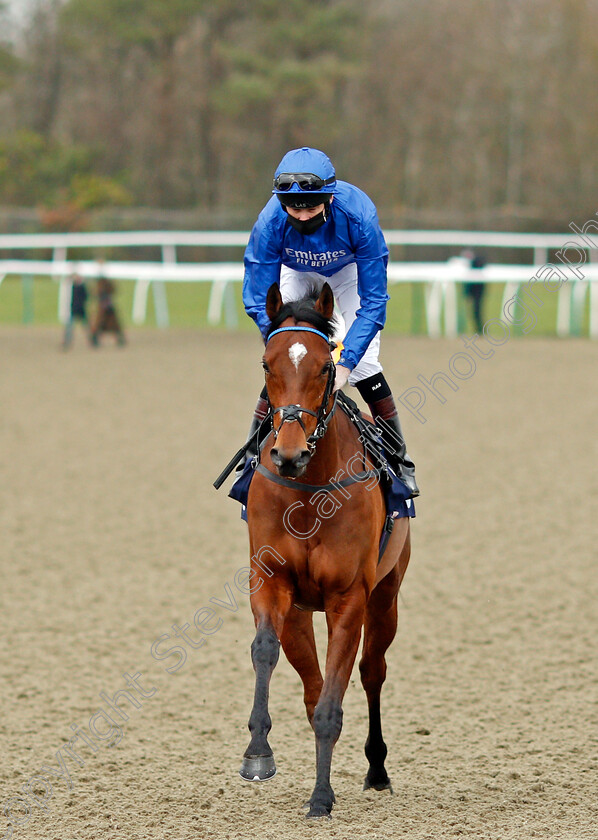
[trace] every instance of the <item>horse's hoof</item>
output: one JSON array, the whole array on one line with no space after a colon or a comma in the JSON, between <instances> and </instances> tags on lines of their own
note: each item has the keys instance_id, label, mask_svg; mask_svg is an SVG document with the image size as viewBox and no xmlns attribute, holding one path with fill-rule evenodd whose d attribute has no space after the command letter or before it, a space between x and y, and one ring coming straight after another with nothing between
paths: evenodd
<instances>
[{"instance_id":1,"label":"horse's hoof","mask_svg":"<svg viewBox=\"0 0 598 840\"><path fill-rule=\"evenodd\" d=\"M389 790L391 795L394 793L390 780L387 778L384 782L383 780L375 781L370 781L367 776L364 781L363 790L373 789L378 791Z\"/></svg>"},{"instance_id":2,"label":"horse's hoof","mask_svg":"<svg viewBox=\"0 0 598 840\"><path fill-rule=\"evenodd\" d=\"M306 816L307 819L314 818L320 818L325 817L331 820L331 816L330 809L326 805L313 804L310 809Z\"/></svg>"},{"instance_id":3,"label":"horse's hoof","mask_svg":"<svg viewBox=\"0 0 598 840\"><path fill-rule=\"evenodd\" d=\"M307 818L315 818L326 817L331 818L331 811L336 800L334 792L329 785L323 789L315 790L310 799L302 807L310 809L306 815Z\"/></svg>"},{"instance_id":4,"label":"horse's hoof","mask_svg":"<svg viewBox=\"0 0 598 840\"><path fill-rule=\"evenodd\" d=\"M264 781L273 777L276 773L276 767L273 755L268 756L244 757L242 765L239 771L240 776L245 780L250 781Z\"/></svg>"},{"instance_id":5,"label":"horse's hoof","mask_svg":"<svg viewBox=\"0 0 598 840\"><path fill-rule=\"evenodd\" d=\"M332 815L328 809L325 805L312 805L308 812L305 816L306 819L311 820L318 819L321 817L326 817L330 820L332 819Z\"/></svg>"}]
</instances>

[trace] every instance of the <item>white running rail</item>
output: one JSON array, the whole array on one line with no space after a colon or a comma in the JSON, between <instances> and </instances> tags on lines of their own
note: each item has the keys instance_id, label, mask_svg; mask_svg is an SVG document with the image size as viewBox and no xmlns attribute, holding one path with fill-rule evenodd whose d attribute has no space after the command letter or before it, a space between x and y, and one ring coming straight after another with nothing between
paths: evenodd
<instances>
[{"instance_id":1,"label":"white running rail","mask_svg":"<svg viewBox=\"0 0 598 840\"><path fill-rule=\"evenodd\" d=\"M43 234L0 234L0 252L19 251L52 250L52 260L0 258L0 282L6 275L47 276L59 282L59 317L62 322L67 316L70 297L70 276L75 269L89 280L100 276L135 281L132 318L134 323L143 323L146 318L149 289L153 291L157 324L162 327L168 326L169 320L165 282L208 282L212 283L208 308L208 321L213 325L221 322L224 308L226 325L233 327L237 322L232 283L242 281L243 262L210 262L194 263L177 261L177 249L189 246L243 248L249 239L247 232L186 232L151 231L143 232ZM536 234L454 231L408 231L386 230L385 237L390 246L429 246L513 248L528 251L533 261L529 264L492 264L476 270L470 269L468 259L454 257L445 262L389 262L388 283L419 282L426 284L425 304L428 333L432 336L457 334L457 306L456 283L470 281L505 284L503 305L548 262L549 252L568 247L591 259L598 253L598 241L576 232L564 234ZM572 282L564 283L558 291L557 335L569 335L572 321L579 323L588 293L590 300L590 336L598 339L598 262L580 262L577 273L569 272ZM68 249L136 248L151 246L161 249L161 261L68 260ZM566 272L562 261L558 265Z\"/></svg>"}]
</instances>

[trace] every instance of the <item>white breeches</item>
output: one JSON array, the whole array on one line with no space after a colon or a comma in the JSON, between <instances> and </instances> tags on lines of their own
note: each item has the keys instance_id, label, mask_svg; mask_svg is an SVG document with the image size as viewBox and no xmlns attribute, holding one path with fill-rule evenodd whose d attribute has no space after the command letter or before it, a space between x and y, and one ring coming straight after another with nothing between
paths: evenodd
<instances>
[{"instance_id":1,"label":"white breeches","mask_svg":"<svg viewBox=\"0 0 598 840\"><path fill-rule=\"evenodd\" d=\"M356 312L360 305L357 283L357 267L355 263L351 263L329 277L313 272L303 272L282 266L280 276L280 292L284 303L298 300L304 296L311 286L320 290L327 281L333 292L338 310L344 322L336 333L336 338L342 340L356 317ZM384 370L379 360L380 344L380 332L378 332L371 341L363 357L351 373L348 380L349 384L353 385Z\"/></svg>"}]
</instances>

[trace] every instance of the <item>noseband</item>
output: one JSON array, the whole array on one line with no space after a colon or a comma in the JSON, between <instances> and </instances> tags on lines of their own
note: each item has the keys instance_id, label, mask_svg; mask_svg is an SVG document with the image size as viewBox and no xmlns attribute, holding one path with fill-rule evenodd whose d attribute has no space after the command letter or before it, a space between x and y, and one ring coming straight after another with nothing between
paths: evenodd
<instances>
[{"instance_id":1,"label":"noseband","mask_svg":"<svg viewBox=\"0 0 598 840\"><path fill-rule=\"evenodd\" d=\"M272 429L275 441L282 426L286 422L298 422L306 436L307 446L312 455L317 442L326 432L329 423L336 410L337 396L335 392L333 404L328 413L326 409L333 389L335 377L335 365L331 363L325 390L322 401L317 412L308 409L296 404L292 404L272 409L272 417L280 413L282 421L278 429ZM330 348L333 344L325 334L312 327L290 326L274 330L268 337L267 341L277 334L285 332L297 331L314 333L324 339ZM313 433L308 437L301 414L309 414L317 419L316 427Z\"/></svg>"}]
</instances>

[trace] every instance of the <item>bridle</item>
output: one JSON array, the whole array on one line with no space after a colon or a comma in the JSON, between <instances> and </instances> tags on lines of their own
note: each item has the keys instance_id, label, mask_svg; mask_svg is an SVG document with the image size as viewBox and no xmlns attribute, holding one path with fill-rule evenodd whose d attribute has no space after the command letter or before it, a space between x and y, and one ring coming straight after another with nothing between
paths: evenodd
<instances>
[{"instance_id":1,"label":"bridle","mask_svg":"<svg viewBox=\"0 0 598 840\"><path fill-rule=\"evenodd\" d=\"M327 406L333 390L335 378L335 364L331 361L326 385L322 401L317 411L305 408L298 404L291 404L275 408L271 406L271 415L273 419L277 414L281 415L282 420L278 429L272 428L275 441L284 423L298 422L306 436L306 440L310 455L314 452L317 441L326 433L328 425L335 412L337 403L337 391L334 395L334 399L331 409L327 412ZM322 332L312 327L302 326L287 326L275 330L267 337L267 342L275 335L285 332L297 331L314 333L325 340L330 349L334 348L334 343ZM306 414L316 417L317 422L313 433L308 436L301 414Z\"/></svg>"},{"instance_id":2,"label":"bridle","mask_svg":"<svg viewBox=\"0 0 598 840\"><path fill-rule=\"evenodd\" d=\"M297 482L293 479L288 479L270 471L259 462L259 442L261 430L268 427L275 415L280 414L282 421L278 429L271 428L275 441L284 422L298 422L306 435L302 414L308 414L317 418L315 431L306 439L310 454L314 452L317 441L325 434L338 405L342 408L356 425L357 406L345 397L342 391L335 391L332 407L327 412L327 406L333 391L336 370L332 358L323 398L317 412L295 404L275 408L269 403L269 411L247 442L234 456L214 483L214 487L219 488L230 473L241 462L245 463L246 454L251 444L257 441L258 454L251 459L252 467L270 481L297 491L316 492L330 492L380 475L380 469L364 470L357 474L352 474L340 481L334 481L325 485L314 485ZM336 346L324 333L312 327L290 326L276 329L266 338L266 343L275 335L282 332L298 331L314 333L325 340L331 350ZM357 426L363 436L359 440L365 440L370 433L363 423Z\"/></svg>"}]
</instances>

